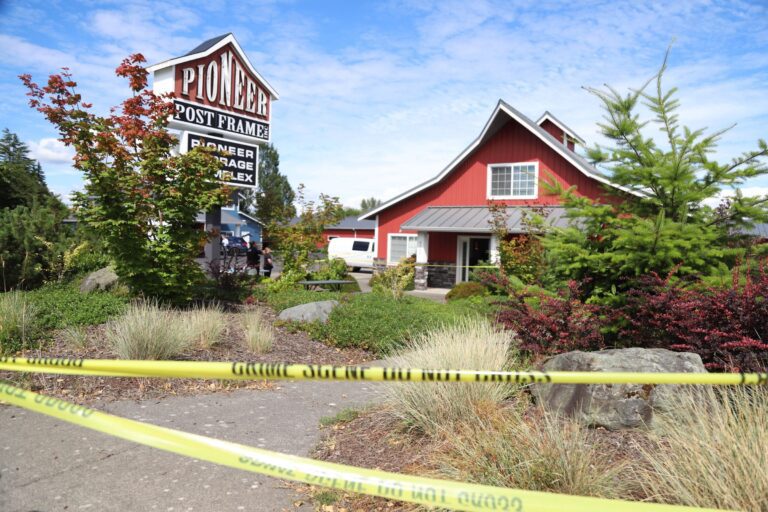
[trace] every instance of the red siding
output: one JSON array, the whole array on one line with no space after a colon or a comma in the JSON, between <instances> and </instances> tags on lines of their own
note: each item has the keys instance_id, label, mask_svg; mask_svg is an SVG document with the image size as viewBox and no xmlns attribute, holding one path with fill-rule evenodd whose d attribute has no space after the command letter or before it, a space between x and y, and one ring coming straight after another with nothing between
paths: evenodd
<instances>
[{"instance_id":1,"label":"red siding","mask_svg":"<svg viewBox=\"0 0 768 512\"><path fill-rule=\"evenodd\" d=\"M551 135L557 140L561 142L563 141L564 133L558 126L553 123L548 119L547 119L539 126Z\"/></svg>"},{"instance_id":2,"label":"red siding","mask_svg":"<svg viewBox=\"0 0 768 512\"><path fill-rule=\"evenodd\" d=\"M428 206L486 206L488 202L487 195L487 166L492 163L539 162L539 181L538 198L529 200L504 200L505 204L512 206L535 205L554 205L562 203L558 195L547 195L540 181L555 179L566 188L575 185L577 193L594 199L617 200L606 196L601 183L585 175L553 150L544 142L516 121L510 120L503 128L471 154L440 182L378 213L379 236L377 253L380 258L386 258L388 233L412 232L399 229L403 223ZM448 256L449 238L431 232L429 260L438 260L437 254ZM455 261L455 237L454 233L453 255L445 260ZM436 254L431 253L434 246Z\"/></svg>"}]
</instances>

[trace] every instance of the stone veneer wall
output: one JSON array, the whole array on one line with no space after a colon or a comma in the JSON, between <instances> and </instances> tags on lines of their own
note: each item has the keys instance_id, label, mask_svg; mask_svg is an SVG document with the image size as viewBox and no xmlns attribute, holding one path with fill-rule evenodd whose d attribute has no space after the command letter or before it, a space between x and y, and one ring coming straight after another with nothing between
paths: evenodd
<instances>
[{"instance_id":1,"label":"stone veneer wall","mask_svg":"<svg viewBox=\"0 0 768 512\"><path fill-rule=\"evenodd\" d=\"M455 285L456 273L456 269L455 262L430 262L430 264L440 265L427 267L428 271L427 282L428 287L439 288L451 288Z\"/></svg>"}]
</instances>

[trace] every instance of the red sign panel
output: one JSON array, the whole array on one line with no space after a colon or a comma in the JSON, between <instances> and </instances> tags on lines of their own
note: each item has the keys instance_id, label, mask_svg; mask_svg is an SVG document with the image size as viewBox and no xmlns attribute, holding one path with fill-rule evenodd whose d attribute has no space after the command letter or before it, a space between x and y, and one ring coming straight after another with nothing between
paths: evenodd
<instances>
[{"instance_id":1,"label":"red sign panel","mask_svg":"<svg viewBox=\"0 0 768 512\"><path fill-rule=\"evenodd\" d=\"M175 71L175 97L181 99L269 122L271 94L241 59L233 45L230 43L208 56L177 65Z\"/></svg>"}]
</instances>

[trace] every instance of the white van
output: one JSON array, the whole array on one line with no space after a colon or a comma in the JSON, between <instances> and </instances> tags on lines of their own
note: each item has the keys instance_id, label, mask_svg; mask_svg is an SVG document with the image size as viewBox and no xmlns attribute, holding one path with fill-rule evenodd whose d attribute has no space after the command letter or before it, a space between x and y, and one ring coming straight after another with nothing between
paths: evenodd
<instances>
[{"instance_id":1,"label":"white van","mask_svg":"<svg viewBox=\"0 0 768 512\"><path fill-rule=\"evenodd\" d=\"M375 239L349 238L338 237L330 240L328 247L328 255L329 259L338 258L344 259L346 263L353 271L357 271L361 268L373 268L373 262L375 255Z\"/></svg>"}]
</instances>

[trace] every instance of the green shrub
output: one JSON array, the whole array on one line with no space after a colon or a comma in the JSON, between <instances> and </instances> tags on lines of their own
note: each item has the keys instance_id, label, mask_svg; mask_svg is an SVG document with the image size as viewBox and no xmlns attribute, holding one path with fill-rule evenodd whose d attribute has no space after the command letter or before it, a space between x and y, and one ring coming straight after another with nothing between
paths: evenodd
<instances>
[{"instance_id":1,"label":"green shrub","mask_svg":"<svg viewBox=\"0 0 768 512\"><path fill-rule=\"evenodd\" d=\"M14 291L0 294L0 354L12 354L28 346L38 338L38 326L35 320L38 311L35 305L31 303L23 292Z\"/></svg>"},{"instance_id":2,"label":"green shrub","mask_svg":"<svg viewBox=\"0 0 768 512\"><path fill-rule=\"evenodd\" d=\"M93 325L103 323L123 312L128 299L110 292L103 292L81 293L75 283L57 284L47 285L28 293L29 301L37 307L37 321L41 328L48 329L54 329L77 325Z\"/></svg>"},{"instance_id":3,"label":"green shrub","mask_svg":"<svg viewBox=\"0 0 768 512\"><path fill-rule=\"evenodd\" d=\"M72 276L95 271L110 265L111 261L105 248L100 244L86 240L72 247L65 252L63 257L64 267L64 271L67 276Z\"/></svg>"},{"instance_id":4,"label":"green shrub","mask_svg":"<svg viewBox=\"0 0 768 512\"><path fill-rule=\"evenodd\" d=\"M109 323L105 332L106 341L111 345L120 358L127 359L152 360L159 360L168 359L178 355L191 345L185 325L185 318L176 310L161 306L155 301L135 302L129 306L125 314Z\"/></svg>"},{"instance_id":5,"label":"green shrub","mask_svg":"<svg viewBox=\"0 0 768 512\"><path fill-rule=\"evenodd\" d=\"M260 311L256 310L245 314L243 322L245 333L245 340L247 345L250 350L258 354L266 353L271 349L274 343L276 333L274 328L266 317Z\"/></svg>"},{"instance_id":6,"label":"green shrub","mask_svg":"<svg viewBox=\"0 0 768 512\"><path fill-rule=\"evenodd\" d=\"M319 269L311 274L311 279L316 280L339 280L347 278L347 266L345 261L341 258L335 258L318 261Z\"/></svg>"},{"instance_id":7,"label":"green shrub","mask_svg":"<svg viewBox=\"0 0 768 512\"><path fill-rule=\"evenodd\" d=\"M283 310L297 305L326 300L339 300L341 294L337 292L304 290L303 288L287 288L282 290L274 292L259 293L259 298L266 301L275 311L279 312Z\"/></svg>"},{"instance_id":8,"label":"green shrub","mask_svg":"<svg viewBox=\"0 0 768 512\"><path fill-rule=\"evenodd\" d=\"M477 282L462 282L454 286L446 295L446 300L449 301L477 296L483 296L488 294L488 288Z\"/></svg>"},{"instance_id":9,"label":"green shrub","mask_svg":"<svg viewBox=\"0 0 768 512\"><path fill-rule=\"evenodd\" d=\"M475 318L465 318L453 325L436 328L420 335L406 345L405 349L387 361L387 366L403 368L493 370L503 371L518 365L513 347L513 337L510 332L497 330L486 320ZM486 383L458 383L453 382L419 383L390 383L386 389L394 412L412 426L425 433L435 435L442 430L466 419L470 411L479 404L499 404L513 392L514 384L500 382Z\"/></svg>"},{"instance_id":10,"label":"green shrub","mask_svg":"<svg viewBox=\"0 0 768 512\"><path fill-rule=\"evenodd\" d=\"M397 266L389 267L384 270L375 274L370 281L370 285L373 291L377 293L388 295L396 299L402 298L405 290L413 289L415 273L415 257L403 258Z\"/></svg>"},{"instance_id":11,"label":"green shrub","mask_svg":"<svg viewBox=\"0 0 768 512\"><path fill-rule=\"evenodd\" d=\"M474 309L457 307L415 297L405 296L399 300L387 295L373 293L348 296L341 304L332 311L326 324L320 326L314 334L339 347L356 347L368 349L378 354L388 354L400 347L409 339L432 328L445 324L452 324L466 316L476 314Z\"/></svg>"}]
</instances>

